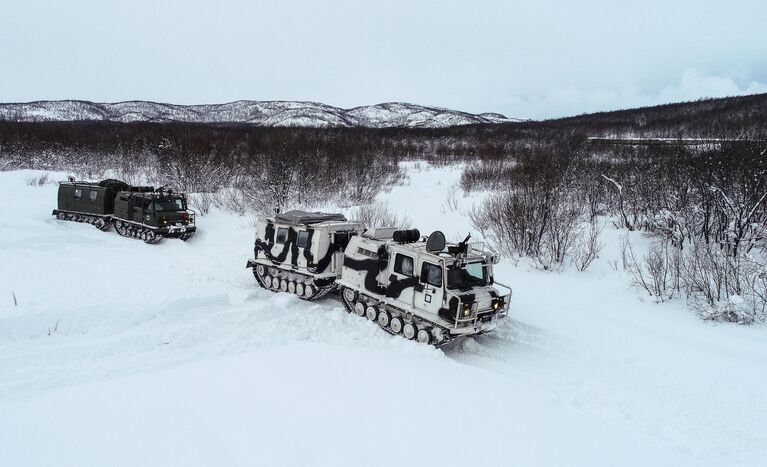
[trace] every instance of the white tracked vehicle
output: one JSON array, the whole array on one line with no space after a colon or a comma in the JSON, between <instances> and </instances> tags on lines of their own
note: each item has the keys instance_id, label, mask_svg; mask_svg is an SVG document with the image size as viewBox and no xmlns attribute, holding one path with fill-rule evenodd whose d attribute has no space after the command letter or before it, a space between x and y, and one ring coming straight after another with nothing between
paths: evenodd
<instances>
[{"instance_id":1,"label":"white tracked vehicle","mask_svg":"<svg viewBox=\"0 0 767 467\"><path fill-rule=\"evenodd\" d=\"M337 288L336 281L340 276L344 250L352 237L362 233L365 229L361 223L348 221L340 214L312 213L294 210L265 219L259 219L256 225L256 238L253 259L247 262L247 267L253 269L253 273L259 285L270 290L294 293L304 300L314 300Z\"/></svg>"},{"instance_id":2,"label":"white tracked vehicle","mask_svg":"<svg viewBox=\"0 0 767 467\"><path fill-rule=\"evenodd\" d=\"M398 230L394 228L366 228L360 223L347 221L343 215L291 211L258 221L256 228L255 259L248 261L247 267L252 268L258 284L270 290L293 293L306 300L313 300L332 291L338 291L347 311L375 322L387 332L439 347L457 338L492 331L508 314L512 289L495 281L492 268L500 258L479 243L469 243L470 236L458 244L447 244L443 234L437 230L428 237L421 237L419 230Z\"/></svg>"}]
</instances>

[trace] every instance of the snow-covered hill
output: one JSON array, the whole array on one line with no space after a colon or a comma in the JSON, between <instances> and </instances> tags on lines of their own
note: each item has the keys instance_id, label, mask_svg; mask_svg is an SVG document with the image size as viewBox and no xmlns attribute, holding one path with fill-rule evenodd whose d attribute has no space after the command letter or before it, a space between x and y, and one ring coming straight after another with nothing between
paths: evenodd
<instances>
[{"instance_id":1,"label":"snow-covered hill","mask_svg":"<svg viewBox=\"0 0 767 467\"><path fill-rule=\"evenodd\" d=\"M496 331L441 351L386 334L367 321L347 314L332 296L312 304L256 288L245 261L252 252L254 234L249 219L216 211L199 219L200 233L187 243L170 240L151 246L85 225L55 220L50 214L56 200L56 185L26 186L24 180L35 172L0 172L0 196L5 200L0 217L0 466L153 466L268 465L389 466L393 465L682 466L761 465L767 456L766 328L703 323L678 304L655 305L628 288L626 276L609 266L618 256L618 232L608 227L604 233L607 246L590 271L555 274L504 261L495 272L514 287L511 318ZM392 209L413 219L423 233L442 227L450 239L465 235L470 228L464 213L477 199L458 196L458 211L442 203L460 178L459 168L421 170L409 163L410 182L378 197Z\"/></svg>"},{"instance_id":2,"label":"snow-covered hill","mask_svg":"<svg viewBox=\"0 0 767 467\"><path fill-rule=\"evenodd\" d=\"M73 100L58 101L42 101L27 103L0 104L0 121L79 121L86 120L128 122L142 121L155 122L245 123L264 126L349 127L421 127L434 128L483 123L501 123L515 120L496 113L472 114L448 109L403 103L386 103L349 109L343 109L315 102L275 101L240 101L216 105L177 105L140 101L132 101L116 103L97 103Z\"/></svg>"}]
</instances>

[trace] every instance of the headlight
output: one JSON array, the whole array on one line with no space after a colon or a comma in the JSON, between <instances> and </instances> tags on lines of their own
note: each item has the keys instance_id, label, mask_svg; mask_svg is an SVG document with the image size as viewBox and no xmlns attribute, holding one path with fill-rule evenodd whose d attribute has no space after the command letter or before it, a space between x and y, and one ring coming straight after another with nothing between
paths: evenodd
<instances>
[{"instance_id":1,"label":"headlight","mask_svg":"<svg viewBox=\"0 0 767 467\"><path fill-rule=\"evenodd\" d=\"M462 317L466 318L466 317L470 316L471 312L471 304L467 303L463 303Z\"/></svg>"},{"instance_id":2,"label":"headlight","mask_svg":"<svg viewBox=\"0 0 767 467\"><path fill-rule=\"evenodd\" d=\"M502 310L505 304L504 299L501 297L497 297L499 298L494 298L492 302L492 307L494 311L497 311Z\"/></svg>"}]
</instances>

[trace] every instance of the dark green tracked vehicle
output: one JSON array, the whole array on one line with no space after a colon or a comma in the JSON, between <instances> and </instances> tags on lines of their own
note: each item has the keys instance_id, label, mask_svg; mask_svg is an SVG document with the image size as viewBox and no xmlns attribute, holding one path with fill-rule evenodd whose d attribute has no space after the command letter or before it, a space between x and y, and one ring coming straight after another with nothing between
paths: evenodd
<instances>
[{"instance_id":1,"label":"dark green tracked vehicle","mask_svg":"<svg viewBox=\"0 0 767 467\"><path fill-rule=\"evenodd\" d=\"M186 241L196 233L195 216L188 208L185 194L147 186L134 187L118 180L108 179L98 182L68 181L59 183L58 200L58 208L52 211L58 219L89 223L104 231L108 230L114 223L115 231L122 236L138 238L150 244L159 242L163 238L179 238Z\"/></svg>"}]
</instances>

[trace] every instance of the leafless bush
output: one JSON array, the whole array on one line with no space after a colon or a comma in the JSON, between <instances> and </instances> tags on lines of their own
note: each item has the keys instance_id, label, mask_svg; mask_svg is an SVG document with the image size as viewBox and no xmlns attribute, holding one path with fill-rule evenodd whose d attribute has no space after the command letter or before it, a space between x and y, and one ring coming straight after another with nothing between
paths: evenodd
<instances>
[{"instance_id":1,"label":"leafless bush","mask_svg":"<svg viewBox=\"0 0 767 467\"><path fill-rule=\"evenodd\" d=\"M173 181L162 174L155 154L143 150L136 153L132 153L120 147L117 152L111 155L109 165L102 170L110 170L114 173L114 177L134 186L139 185L151 184L156 185L167 185L185 191L187 187Z\"/></svg>"},{"instance_id":2,"label":"leafless bush","mask_svg":"<svg viewBox=\"0 0 767 467\"><path fill-rule=\"evenodd\" d=\"M546 231L550 214L550 206L546 198L541 196L531 190L522 190L517 192L495 193L489 197L482 207L473 215L474 227L488 232L487 236L496 246L499 250L507 254L517 254L535 257L540 253L542 239Z\"/></svg>"},{"instance_id":3,"label":"leafless bush","mask_svg":"<svg viewBox=\"0 0 767 467\"><path fill-rule=\"evenodd\" d=\"M481 233L483 237L489 237L489 230L493 223L491 218L487 216L483 206L472 205L467 214L472 225Z\"/></svg>"},{"instance_id":4,"label":"leafless bush","mask_svg":"<svg viewBox=\"0 0 767 467\"><path fill-rule=\"evenodd\" d=\"M578 241L582 236L580 225L584 215L583 209L580 205L569 200L560 200L554 203L550 211L549 222L545 227L536 260L545 269L561 270L572 256Z\"/></svg>"},{"instance_id":5,"label":"leafless bush","mask_svg":"<svg viewBox=\"0 0 767 467\"><path fill-rule=\"evenodd\" d=\"M468 214L473 226L481 232L499 250L509 256L527 256L533 258L544 269L560 270L572 261L580 268L586 269L595 258L601 248L598 238L600 233L599 229L590 232L586 225L587 214L583 205L568 195L566 188L556 192L546 191L531 185L514 191L492 194L482 206L473 208Z\"/></svg>"},{"instance_id":6,"label":"leafless bush","mask_svg":"<svg viewBox=\"0 0 767 467\"><path fill-rule=\"evenodd\" d=\"M25 181L27 186L42 186L51 182L48 173L43 174L38 176L27 177Z\"/></svg>"},{"instance_id":7,"label":"leafless bush","mask_svg":"<svg viewBox=\"0 0 767 467\"><path fill-rule=\"evenodd\" d=\"M680 282L680 276L681 258L679 250L670 246L668 242L655 241L650 244L648 251L642 258L638 258L631 243L627 243L627 265L634 285L643 289L658 302L670 301L679 290Z\"/></svg>"},{"instance_id":8,"label":"leafless bush","mask_svg":"<svg viewBox=\"0 0 767 467\"><path fill-rule=\"evenodd\" d=\"M233 177L233 167L225 164L214 159L211 154L196 153L190 154L185 158L167 159L158 164L156 177L160 184L173 187L185 192L208 192L215 191L229 184Z\"/></svg>"},{"instance_id":9,"label":"leafless bush","mask_svg":"<svg viewBox=\"0 0 767 467\"><path fill-rule=\"evenodd\" d=\"M599 222L596 217L591 217L587 227L578 240L575 246L573 260L576 267L579 271L585 271L599 255L605 244L600 242L599 238L604 228ZM617 262L615 268L617 271Z\"/></svg>"},{"instance_id":10,"label":"leafless bush","mask_svg":"<svg viewBox=\"0 0 767 467\"><path fill-rule=\"evenodd\" d=\"M733 257L721 245L696 242L686 253L683 265L683 281L688 297L688 303L702 319L747 324L765 321L767 308L767 262L762 254L748 254L742 253Z\"/></svg>"},{"instance_id":11,"label":"leafless bush","mask_svg":"<svg viewBox=\"0 0 767 467\"><path fill-rule=\"evenodd\" d=\"M619 237L619 248L621 263L622 270L625 271L628 269L628 248L630 244L629 235L627 232Z\"/></svg>"},{"instance_id":12,"label":"leafless bush","mask_svg":"<svg viewBox=\"0 0 767 467\"><path fill-rule=\"evenodd\" d=\"M18 161L13 158L0 154L0 172L3 172L13 170L15 170L22 165Z\"/></svg>"},{"instance_id":13,"label":"leafless bush","mask_svg":"<svg viewBox=\"0 0 767 467\"><path fill-rule=\"evenodd\" d=\"M620 223L615 223L616 227L621 228L627 228L629 231L634 230L634 226L627 216L625 207L624 206L624 189L623 185L614 179L602 174L603 179L607 181L614 188L618 198L618 211L620 215Z\"/></svg>"},{"instance_id":14,"label":"leafless bush","mask_svg":"<svg viewBox=\"0 0 767 467\"><path fill-rule=\"evenodd\" d=\"M400 217L389 210L387 205L382 203L375 203L377 204L363 205L351 211L350 216L352 220L361 222L368 227L395 227L401 229L412 227L412 221L406 216Z\"/></svg>"},{"instance_id":15,"label":"leafless bush","mask_svg":"<svg viewBox=\"0 0 767 467\"><path fill-rule=\"evenodd\" d=\"M399 166L391 164L379 157L368 155L345 172L338 186L342 188L340 192L342 198L354 204L369 204L381 190L387 191L394 185L402 182L405 178L405 174ZM325 193L332 188L324 186Z\"/></svg>"},{"instance_id":16,"label":"leafless bush","mask_svg":"<svg viewBox=\"0 0 767 467\"><path fill-rule=\"evenodd\" d=\"M202 193L195 193L190 195L190 204L198 209L201 215L209 214L210 209L214 204L215 194L210 192L204 192Z\"/></svg>"},{"instance_id":17,"label":"leafless bush","mask_svg":"<svg viewBox=\"0 0 767 467\"><path fill-rule=\"evenodd\" d=\"M252 230L255 230L259 219L259 215L255 213L251 213L253 214L246 216L247 224Z\"/></svg>"},{"instance_id":18,"label":"leafless bush","mask_svg":"<svg viewBox=\"0 0 767 467\"><path fill-rule=\"evenodd\" d=\"M450 190L445 200L442 205L442 212L445 213L451 212L450 213L457 211L459 206L457 197L458 187L455 185L453 185Z\"/></svg>"},{"instance_id":19,"label":"leafless bush","mask_svg":"<svg viewBox=\"0 0 767 467\"><path fill-rule=\"evenodd\" d=\"M491 160L493 161L477 162L469 164L465 167L461 176L460 186L465 192L485 190L496 190L503 189L508 183L515 168L515 162L504 160Z\"/></svg>"},{"instance_id":20,"label":"leafless bush","mask_svg":"<svg viewBox=\"0 0 767 467\"><path fill-rule=\"evenodd\" d=\"M212 201L214 205L220 208L243 216L245 213L251 206L241 191L235 188L225 188L212 194ZM272 214L272 212L256 209L256 212L260 212L262 214Z\"/></svg>"}]
</instances>

